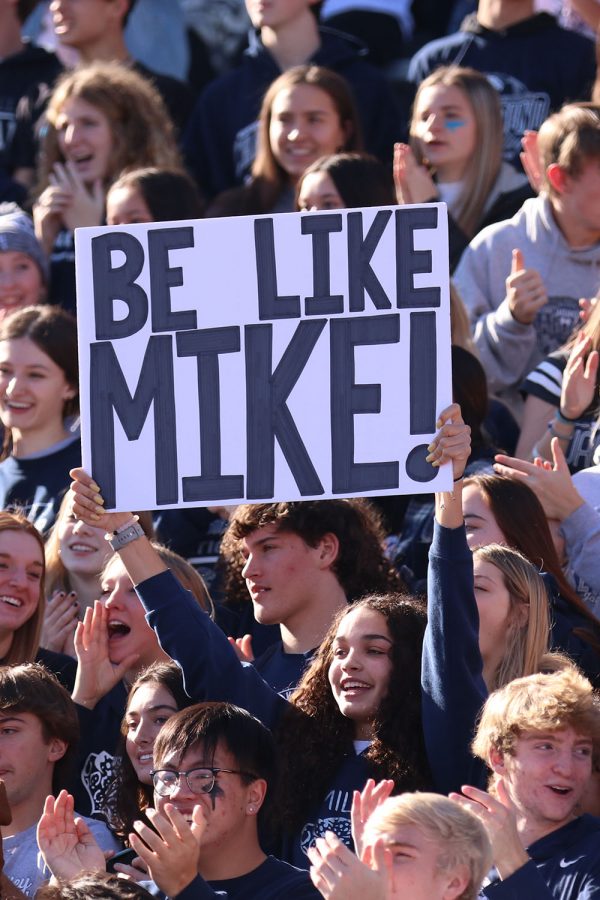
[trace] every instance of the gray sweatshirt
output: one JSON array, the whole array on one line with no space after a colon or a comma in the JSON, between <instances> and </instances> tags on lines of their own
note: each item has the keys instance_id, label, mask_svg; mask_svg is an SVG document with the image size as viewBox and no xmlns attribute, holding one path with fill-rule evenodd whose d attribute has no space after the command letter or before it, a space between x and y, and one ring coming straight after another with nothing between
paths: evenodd
<instances>
[{"instance_id":1,"label":"gray sweatshirt","mask_svg":"<svg viewBox=\"0 0 600 900\"><path fill-rule=\"evenodd\" d=\"M543 195L527 200L512 219L488 226L475 237L465 251L453 278L469 313L480 358L486 372L491 391L504 399L515 413L520 413L521 402L518 392L519 383L543 358L566 341L578 321L578 298L594 296L600 285L600 242L584 249L573 249L567 243L554 218L548 197ZM522 250L526 268L536 269L544 280L549 302L542 308L533 324L523 325L513 318L506 299L505 280L510 275L513 249Z\"/></svg>"}]
</instances>

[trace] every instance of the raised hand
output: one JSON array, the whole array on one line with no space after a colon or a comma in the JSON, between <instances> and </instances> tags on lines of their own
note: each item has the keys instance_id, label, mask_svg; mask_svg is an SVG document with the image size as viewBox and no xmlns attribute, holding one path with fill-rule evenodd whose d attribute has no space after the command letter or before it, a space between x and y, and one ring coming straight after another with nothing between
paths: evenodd
<instances>
[{"instance_id":1,"label":"raised hand","mask_svg":"<svg viewBox=\"0 0 600 900\"><path fill-rule=\"evenodd\" d=\"M130 521L132 517L131 513L125 512L107 512L104 508L104 500L100 492L100 488L92 478L81 468L75 468L69 472L71 479L71 494L73 502L73 514L79 519L94 527L103 528L109 533Z\"/></svg>"},{"instance_id":2,"label":"raised hand","mask_svg":"<svg viewBox=\"0 0 600 900\"><path fill-rule=\"evenodd\" d=\"M471 786L462 786L462 794L450 793L450 798L476 815L485 827L493 850L493 860L500 876L503 880L529 861L529 858L523 847L518 833L515 812L507 790L501 777L496 784L497 798L486 792Z\"/></svg>"},{"instance_id":3,"label":"raised hand","mask_svg":"<svg viewBox=\"0 0 600 900\"><path fill-rule=\"evenodd\" d=\"M42 245L47 255L51 253L59 232L64 224L64 216L72 201L72 191L58 184L56 177L51 174L49 178L49 185L39 196L33 207L34 230L37 238Z\"/></svg>"},{"instance_id":4,"label":"raised hand","mask_svg":"<svg viewBox=\"0 0 600 900\"><path fill-rule=\"evenodd\" d=\"M107 610L100 601L95 601L93 609L87 608L82 622L78 624L75 634L75 648L78 664L72 699L77 703L90 709L94 708L98 701L116 685L135 664L139 658L139 654L131 654L118 665L111 663L108 648Z\"/></svg>"},{"instance_id":5,"label":"raised hand","mask_svg":"<svg viewBox=\"0 0 600 900\"><path fill-rule=\"evenodd\" d=\"M580 309L579 316L580 321L584 323L588 321L592 313L598 302L598 296L591 298L579 298L578 304Z\"/></svg>"},{"instance_id":6,"label":"raised hand","mask_svg":"<svg viewBox=\"0 0 600 900\"><path fill-rule=\"evenodd\" d=\"M71 198L62 215L65 226L72 231L77 227L93 226L102 224L104 214L105 194L101 181L96 180L90 188L85 185L73 162L68 161L64 164L56 163L53 170L54 177L57 184L65 193L69 193Z\"/></svg>"},{"instance_id":7,"label":"raised hand","mask_svg":"<svg viewBox=\"0 0 600 900\"><path fill-rule=\"evenodd\" d=\"M516 321L522 324L531 324L535 319L539 310L548 302L548 297L542 278L537 270L526 268L522 252L518 249L514 249L512 253L511 273L506 280L506 296L511 314Z\"/></svg>"},{"instance_id":8,"label":"raised hand","mask_svg":"<svg viewBox=\"0 0 600 900\"><path fill-rule=\"evenodd\" d=\"M427 460L432 466L437 467L451 461L453 468L453 481L458 481L462 476L471 451L470 427L464 423L459 405L454 403L442 411L436 424L438 430L428 449L429 453Z\"/></svg>"},{"instance_id":9,"label":"raised hand","mask_svg":"<svg viewBox=\"0 0 600 900\"><path fill-rule=\"evenodd\" d=\"M308 855L311 863L310 874L312 882L326 900L385 900L393 886L392 857L391 852L384 848L382 840L378 841L372 850L373 868L362 862L331 832L327 832L324 838L317 839L315 846L308 849Z\"/></svg>"},{"instance_id":10,"label":"raised hand","mask_svg":"<svg viewBox=\"0 0 600 900\"><path fill-rule=\"evenodd\" d=\"M198 873L198 859L201 842L206 826L206 822L200 804L193 808L191 825L186 820L173 804L167 803L164 807L164 814L150 808L146 812L153 828L138 820L134 824L135 833L129 835L130 845L146 865L152 879L167 896L174 897L192 882Z\"/></svg>"},{"instance_id":11,"label":"raised hand","mask_svg":"<svg viewBox=\"0 0 600 900\"><path fill-rule=\"evenodd\" d=\"M247 634L240 638L228 637L228 641L234 649L240 661L251 663L254 659L252 644L252 636Z\"/></svg>"},{"instance_id":12,"label":"raised hand","mask_svg":"<svg viewBox=\"0 0 600 900\"><path fill-rule=\"evenodd\" d=\"M411 147L405 144L397 143L394 147L393 172L397 203L401 204L422 203L438 199L438 190L428 170L425 166L418 163Z\"/></svg>"},{"instance_id":13,"label":"raised hand","mask_svg":"<svg viewBox=\"0 0 600 900\"><path fill-rule=\"evenodd\" d=\"M589 337L583 336L572 349L563 374L560 407L561 413L567 418L574 420L581 417L597 396L597 376L599 360L599 355L597 351L592 349L592 343Z\"/></svg>"},{"instance_id":14,"label":"raised hand","mask_svg":"<svg viewBox=\"0 0 600 900\"><path fill-rule=\"evenodd\" d=\"M529 182L533 190L537 193L541 190L543 183L543 170L538 150L538 132L527 130L524 134L521 140L522 151L519 155L520 160Z\"/></svg>"},{"instance_id":15,"label":"raised hand","mask_svg":"<svg viewBox=\"0 0 600 900\"><path fill-rule=\"evenodd\" d=\"M73 797L63 789L56 798L49 795L46 799L43 812L37 827L37 841L45 863L55 877L60 879L69 880L84 872L105 871L105 856L84 820L74 816L74 804Z\"/></svg>"},{"instance_id":16,"label":"raised hand","mask_svg":"<svg viewBox=\"0 0 600 900\"><path fill-rule=\"evenodd\" d=\"M73 640L76 626L78 621L78 613L79 609L75 592L55 591L47 601L40 643L42 647L57 652L66 653L75 657L74 644Z\"/></svg>"},{"instance_id":17,"label":"raised hand","mask_svg":"<svg viewBox=\"0 0 600 900\"><path fill-rule=\"evenodd\" d=\"M499 474L523 481L535 492L543 507L546 517L562 521L585 502L574 485L566 460L558 439L553 437L551 444L553 463L537 459L534 463L500 454L495 456L494 470Z\"/></svg>"},{"instance_id":18,"label":"raised hand","mask_svg":"<svg viewBox=\"0 0 600 900\"><path fill-rule=\"evenodd\" d=\"M372 779L368 779L362 791L354 791L351 812L351 819L352 835L357 856L363 861L364 845L363 838L365 825L368 819L377 807L390 797L394 787L394 782L390 779L383 780L377 783Z\"/></svg>"}]
</instances>

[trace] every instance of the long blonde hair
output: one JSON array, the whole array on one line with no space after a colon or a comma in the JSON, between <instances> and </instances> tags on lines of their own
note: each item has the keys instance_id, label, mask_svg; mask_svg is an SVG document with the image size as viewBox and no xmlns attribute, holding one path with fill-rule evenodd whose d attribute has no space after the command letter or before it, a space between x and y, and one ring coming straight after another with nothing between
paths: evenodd
<instances>
[{"instance_id":1,"label":"long blonde hair","mask_svg":"<svg viewBox=\"0 0 600 900\"><path fill-rule=\"evenodd\" d=\"M456 87L462 92L472 108L476 126L476 139L474 152L464 174L455 217L460 227L469 238L475 234L482 218L486 202L498 177L502 163L503 123L501 107L498 93L485 76L473 69L452 66L438 68L420 83L415 98L410 127L410 143L417 159L422 164L424 159L422 143L416 136L416 115L421 94L425 89L437 86Z\"/></svg>"},{"instance_id":2,"label":"long blonde hair","mask_svg":"<svg viewBox=\"0 0 600 900\"><path fill-rule=\"evenodd\" d=\"M501 572L504 585L509 594L510 606L504 652L500 663L488 687L491 691L503 686L514 679L539 672L545 655L548 651L550 632L550 616L548 595L542 578L529 560L518 551L500 544L490 544L474 550L474 557L489 563Z\"/></svg>"}]
</instances>

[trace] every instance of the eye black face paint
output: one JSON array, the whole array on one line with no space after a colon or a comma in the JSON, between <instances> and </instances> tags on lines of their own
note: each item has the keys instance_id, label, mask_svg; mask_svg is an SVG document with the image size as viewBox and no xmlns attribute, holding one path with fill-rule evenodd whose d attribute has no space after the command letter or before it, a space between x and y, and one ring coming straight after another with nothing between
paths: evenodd
<instances>
[{"instance_id":1,"label":"eye black face paint","mask_svg":"<svg viewBox=\"0 0 600 900\"><path fill-rule=\"evenodd\" d=\"M210 796L212 809L214 812L216 805L216 799L219 797L224 797L224 792L216 779L211 790L208 794Z\"/></svg>"}]
</instances>

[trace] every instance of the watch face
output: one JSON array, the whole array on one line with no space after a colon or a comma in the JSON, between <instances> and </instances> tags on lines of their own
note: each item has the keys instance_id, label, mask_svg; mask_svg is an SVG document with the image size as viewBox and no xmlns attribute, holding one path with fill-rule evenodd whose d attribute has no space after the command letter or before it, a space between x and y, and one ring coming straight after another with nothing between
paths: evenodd
<instances>
[{"instance_id":1,"label":"watch face","mask_svg":"<svg viewBox=\"0 0 600 900\"><path fill-rule=\"evenodd\" d=\"M117 550L136 539L144 535L144 532L138 522L135 522L122 531L116 534L109 539L109 543L114 550Z\"/></svg>"}]
</instances>

